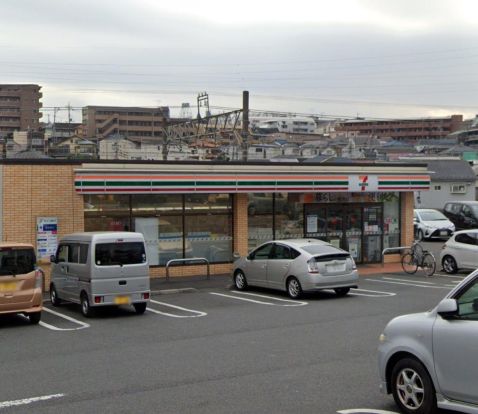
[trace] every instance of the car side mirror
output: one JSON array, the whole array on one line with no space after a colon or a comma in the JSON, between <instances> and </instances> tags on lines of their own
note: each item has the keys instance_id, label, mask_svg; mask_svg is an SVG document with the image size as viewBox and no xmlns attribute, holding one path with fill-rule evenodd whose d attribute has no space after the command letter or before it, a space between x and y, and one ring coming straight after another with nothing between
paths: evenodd
<instances>
[{"instance_id":1,"label":"car side mirror","mask_svg":"<svg viewBox=\"0 0 478 414\"><path fill-rule=\"evenodd\" d=\"M454 299L447 298L445 299L444 299L438 304L437 309L437 313L445 319L453 317L458 315L458 305L456 300Z\"/></svg>"},{"instance_id":2,"label":"car side mirror","mask_svg":"<svg viewBox=\"0 0 478 414\"><path fill-rule=\"evenodd\" d=\"M56 264L57 262L56 257L55 255L51 255L50 258L50 263L54 263Z\"/></svg>"},{"instance_id":3,"label":"car side mirror","mask_svg":"<svg viewBox=\"0 0 478 414\"><path fill-rule=\"evenodd\" d=\"M252 261L253 259L254 261L254 255L253 254L249 254L247 257L247 259Z\"/></svg>"}]
</instances>

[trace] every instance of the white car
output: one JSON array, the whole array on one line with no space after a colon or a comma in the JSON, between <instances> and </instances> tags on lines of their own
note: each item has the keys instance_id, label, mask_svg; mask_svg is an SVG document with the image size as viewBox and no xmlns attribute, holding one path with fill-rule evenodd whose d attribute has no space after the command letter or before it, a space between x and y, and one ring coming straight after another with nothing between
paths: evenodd
<instances>
[{"instance_id":1,"label":"white car","mask_svg":"<svg viewBox=\"0 0 478 414\"><path fill-rule=\"evenodd\" d=\"M450 274L455 273L460 269L474 269L478 268L478 229L472 229L470 230L464 230L456 232L443 246L440 255L440 261L445 271Z\"/></svg>"},{"instance_id":2,"label":"white car","mask_svg":"<svg viewBox=\"0 0 478 414\"><path fill-rule=\"evenodd\" d=\"M433 209L414 209L414 222L415 234L418 240L421 240L435 238L447 238L451 236L455 230L455 226L444 214L437 210Z\"/></svg>"},{"instance_id":3,"label":"white car","mask_svg":"<svg viewBox=\"0 0 478 414\"><path fill-rule=\"evenodd\" d=\"M476 358L478 338L478 270L471 274L451 291L434 309L425 312L399 316L388 323L379 339L378 355L381 391L388 394L392 393L395 401L402 413L413 414L436 414L437 408L472 414L478 414L478 362Z\"/></svg>"}]
</instances>

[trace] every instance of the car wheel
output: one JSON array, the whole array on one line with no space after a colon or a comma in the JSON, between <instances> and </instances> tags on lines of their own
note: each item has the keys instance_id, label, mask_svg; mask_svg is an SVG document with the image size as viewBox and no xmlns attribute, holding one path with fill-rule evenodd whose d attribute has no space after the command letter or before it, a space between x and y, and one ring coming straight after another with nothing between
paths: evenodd
<instances>
[{"instance_id":1,"label":"car wheel","mask_svg":"<svg viewBox=\"0 0 478 414\"><path fill-rule=\"evenodd\" d=\"M60 305L61 303L61 299L59 299L55 286L53 284L51 285L50 286L50 300L52 305L55 306L55 307Z\"/></svg>"},{"instance_id":2,"label":"car wheel","mask_svg":"<svg viewBox=\"0 0 478 414\"><path fill-rule=\"evenodd\" d=\"M436 412L436 397L433 384L428 373L422 364L416 360L411 358L404 358L397 363L394 367L392 373L391 381L393 396L396 403L400 408L402 412L410 414L431 414Z\"/></svg>"},{"instance_id":3,"label":"car wheel","mask_svg":"<svg viewBox=\"0 0 478 414\"><path fill-rule=\"evenodd\" d=\"M346 296L349 292L350 290L350 288L335 288L334 290L337 296L340 297Z\"/></svg>"},{"instance_id":4,"label":"car wheel","mask_svg":"<svg viewBox=\"0 0 478 414\"><path fill-rule=\"evenodd\" d=\"M422 230L420 228L417 232L417 239L420 241L424 240L424 234Z\"/></svg>"},{"instance_id":5,"label":"car wheel","mask_svg":"<svg viewBox=\"0 0 478 414\"><path fill-rule=\"evenodd\" d=\"M143 303L137 303L133 304L134 308L136 312L136 313L140 315L145 313L147 307L147 303L145 302L141 302Z\"/></svg>"},{"instance_id":6,"label":"car wheel","mask_svg":"<svg viewBox=\"0 0 478 414\"><path fill-rule=\"evenodd\" d=\"M81 310L82 314L87 318L92 316L93 312L93 311L90 306L87 294L85 293L83 293L80 298Z\"/></svg>"},{"instance_id":7,"label":"car wheel","mask_svg":"<svg viewBox=\"0 0 478 414\"><path fill-rule=\"evenodd\" d=\"M28 314L30 324L34 324L34 325L39 323L41 319L41 310L40 312L36 312Z\"/></svg>"},{"instance_id":8,"label":"car wheel","mask_svg":"<svg viewBox=\"0 0 478 414\"><path fill-rule=\"evenodd\" d=\"M246 277L243 271L239 270L235 272L234 280L235 288L238 290L243 291L241 290L246 290L248 286Z\"/></svg>"},{"instance_id":9,"label":"car wheel","mask_svg":"<svg viewBox=\"0 0 478 414\"><path fill-rule=\"evenodd\" d=\"M293 299L297 299L301 297L302 293L302 288L300 283L298 279L294 277L292 277L288 279L287 284L287 292L289 296Z\"/></svg>"},{"instance_id":10,"label":"car wheel","mask_svg":"<svg viewBox=\"0 0 478 414\"><path fill-rule=\"evenodd\" d=\"M457 273L458 269L458 267L455 259L451 256L447 255L442 260L442 266L446 273L451 274Z\"/></svg>"}]
</instances>

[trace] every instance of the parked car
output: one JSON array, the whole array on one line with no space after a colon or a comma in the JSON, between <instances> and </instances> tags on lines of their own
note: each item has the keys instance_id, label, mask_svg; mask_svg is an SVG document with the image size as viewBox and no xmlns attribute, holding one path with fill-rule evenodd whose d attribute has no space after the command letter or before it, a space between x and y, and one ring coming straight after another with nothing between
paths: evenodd
<instances>
[{"instance_id":1,"label":"parked car","mask_svg":"<svg viewBox=\"0 0 478 414\"><path fill-rule=\"evenodd\" d=\"M451 221L454 223L456 230L478 228L478 201L462 201L460 202L455 201L451 202L447 202L444 207L443 212L447 217Z\"/></svg>"},{"instance_id":2,"label":"parked car","mask_svg":"<svg viewBox=\"0 0 478 414\"><path fill-rule=\"evenodd\" d=\"M463 230L455 233L442 247L440 254L440 261L445 271L451 274L455 273L460 269L474 269L478 268L478 229L472 229L470 230Z\"/></svg>"},{"instance_id":3,"label":"parked car","mask_svg":"<svg viewBox=\"0 0 478 414\"><path fill-rule=\"evenodd\" d=\"M42 306L43 274L41 270L36 268L36 260L33 246L29 244L4 242L0 244L0 315L7 314L23 314L29 318L30 323L34 324L38 324L41 318Z\"/></svg>"},{"instance_id":4,"label":"parked car","mask_svg":"<svg viewBox=\"0 0 478 414\"><path fill-rule=\"evenodd\" d=\"M296 299L304 292L316 291L326 289L333 289L338 296L346 296L351 287L357 287L358 274L355 262L349 253L321 240L313 239L287 239L289 240L272 241L262 244L251 252L246 257L235 260L233 268L233 279L235 286L238 290L244 290L249 286L258 286L286 291L291 298Z\"/></svg>"},{"instance_id":5,"label":"parked car","mask_svg":"<svg viewBox=\"0 0 478 414\"><path fill-rule=\"evenodd\" d=\"M50 258L52 264L51 271L50 298L53 306L59 306L63 300L80 304L83 315L87 317L91 316L95 307L111 305L132 305L138 314L144 314L150 297L150 286L149 271L145 249L145 242L142 234L133 232L84 232L65 236L60 242L56 254Z\"/></svg>"},{"instance_id":6,"label":"parked car","mask_svg":"<svg viewBox=\"0 0 478 414\"><path fill-rule=\"evenodd\" d=\"M433 209L414 209L414 220L415 234L417 239L420 240L436 238L447 238L451 236L455 230L455 226L444 214L437 210Z\"/></svg>"},{"instance_id":7,"label":"parked car","mask_svg":"<svg viewBox=\"0 0 478 414\"><path fill-rule=\"evenodd\" d=\"M380 336L378 355L380 378L380 388L383 393L392 394L396 403L404 413L425 414L437 413L437 408L468 413L478 413L478 363L476 359L476 345L478 341L478 270L472 273L452 290L434 309L426 312L400 316L389 322Z\"/></svg>"}]
</instances>

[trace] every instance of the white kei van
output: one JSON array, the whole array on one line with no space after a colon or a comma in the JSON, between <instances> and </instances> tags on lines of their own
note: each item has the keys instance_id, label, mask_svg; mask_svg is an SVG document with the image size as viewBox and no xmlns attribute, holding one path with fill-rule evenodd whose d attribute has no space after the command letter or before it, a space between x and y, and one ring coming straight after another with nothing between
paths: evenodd
<instances>
[{"instance_id":1,"label":"white kei van","mask_svg":"<svg viewBox=\"0 0 478 414\"><path fill-rule=\"evenodd\" d=\"M80 304L83 315L87 317L92 315L93 307L112 305L133 305L138 314L144 314L150 297L150 282L143 234L133 232L83 232L65 236L59 243L56 255L51 256L51 273L50 298L53 306L58 306L63 300Z\"/></svg>"}]
</instances>

